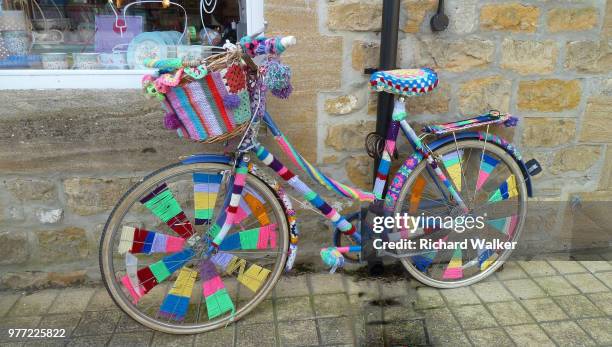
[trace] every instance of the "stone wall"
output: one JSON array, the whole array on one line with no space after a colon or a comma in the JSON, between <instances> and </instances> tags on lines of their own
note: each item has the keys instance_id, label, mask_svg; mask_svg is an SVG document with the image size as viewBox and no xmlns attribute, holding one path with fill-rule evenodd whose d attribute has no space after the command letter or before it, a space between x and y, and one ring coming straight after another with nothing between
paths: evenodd
<instances>
[{"instance_id":1,"label":"stone wall","mask_svg":"<svg viewBox=\"0 0 612 347\"><path fill-rule=\"evenodd\" d=\"M548 233L560 232L569 221L552 217L568 215L566 201L576 198L587 200L612 200L612 133L609 125L612 100L612 4L601 0L521 1L450 0L445 3L451 22L448 31L433 34L427 24L436 7L436 0L404 0L401 7L400 66L431 66L440 72L441 84L431 95L409 99L408 111L415 124L452 120L494 108L510 112L522 119L517 129L503 131L502 135L516 142L527 158L534 156L544 165L544 173L533 181L538 200L561 202L547 207ZM4 120L0 132L0 287L34 287L97 280L97 244L104 221L118 198L131 184L153 170L176 161L180 156L215 149L181 141L160 126L162 115L156 102L144 99L139 91L6 91L0 92L0 119ZM307 158L317 161L325 171L342 180L367 188L373 165L363 149L364 136L375 128L376 97L366 89L368 76L362 74L363 68L377 65L382 1L266 0L266 12L270 34L294 34L300 43L285 54L285 61L293 67L295 92L287 102L270 98L269 109L285 133ZM316 249L329 240L326 223L301 209L303 231L301 261L318 263Z\"/></svg>"}]
</instances>

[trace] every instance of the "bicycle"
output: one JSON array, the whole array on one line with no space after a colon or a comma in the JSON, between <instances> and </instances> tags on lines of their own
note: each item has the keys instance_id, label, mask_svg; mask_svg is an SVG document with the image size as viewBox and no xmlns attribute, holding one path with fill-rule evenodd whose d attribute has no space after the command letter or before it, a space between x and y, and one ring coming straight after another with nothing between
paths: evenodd
<instances>
[{"instance_id":1,"label":"bicycle","mask_svg":"<svg viewBox=\"0 0 612 347\"><path fill-rule=\"evenodd\" d=\"M238 146L228 154L197 154L151 173L127 192L111 212L101 237L100 266L104 283L115 303L131 317L147 327L169 333L181 334L198 333L222 327L241 318L255 308L271 291L283 271L291 269L297 256L299 233L295 211L290 198L281 184L252 162L252 154L335 225L333 246L321 250L323 261L334 270L348 261L358 261L374 244L426 240L433 242L468 241L499 237L508 242L518 241L525 220L527 196L533 195L529 176L538 173L539 165L533 160L526 165L514 145L489 132L491 126L516 126L517 118L495 111L458 122L428 125L419 136L407 121L406 98L433 90L439 81L436 72L428 68L374 72L369 80L372 89L397 95L386 138L373 135L368 137L368 151L381 158L372 191L363 191L332 179L306 160L291 144L266 110L262 84L281 53L295 42L295 38L245 37L239 46L229 47L227 55L200 64L174 60L153 62L151 66L161 68L163 80L145 80L148 91L166 103L185 94L185 100L193 97L186 87L174 93L170 87L179 85L178 73L198 88L215 85L209 67L238 59L237 66L246 66L252 115L240 125L236 122L233 135L242 134ZM513 249L499 249L478 242L474 247L440 250L425 247L409 250L376 249L377 255L398 258L411 275L424 284L440 288L453 288L474 283L490 275L508 258ZM367 208L350 216L343 216L312 189L256 139L261 125L266 127L292 162L316 182L338 195L367 203ZM416 221L412 226L394 225L378 233L372 231L376 218L405 213L411 216L433 217L434 222ZM484 228L474 231L459 232L443 225L442 216L453 221L478 213L488 214ZM388 177L400 129L414 150L389 182ZM205 129L183 124L175 127L180 135L206 141ZM178 104L173 109L183 117L195 117L197 112ZM251 58L260 55L267 59L266 71L254 64ZM225 66L225 73L235 68ZM228 140L221 135L213 138ZM487 129L472 132L477 127Z\"/></svg>"}]
</instances>

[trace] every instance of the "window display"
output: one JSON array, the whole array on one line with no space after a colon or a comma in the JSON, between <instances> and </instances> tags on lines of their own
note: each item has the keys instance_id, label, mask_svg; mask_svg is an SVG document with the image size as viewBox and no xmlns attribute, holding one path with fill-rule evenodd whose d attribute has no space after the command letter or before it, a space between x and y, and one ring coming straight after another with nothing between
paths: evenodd
<instances>
[{"instance_id":1,"label":"window display","mask_svg":"<svg viewBox=\"0 0 612 347\"><path fill-rule=\"evenodd\" d=\"M182 58L195 59L205 57L210 54L214 46L221 46L228 40L235 43L237 36L236 29L241 19L239 1L193 0L144 0L140 1L104 0L0 0L0 69L44 69L48 70L67 69L142 69L144 58Z\"/></svg>"}]
</instances>

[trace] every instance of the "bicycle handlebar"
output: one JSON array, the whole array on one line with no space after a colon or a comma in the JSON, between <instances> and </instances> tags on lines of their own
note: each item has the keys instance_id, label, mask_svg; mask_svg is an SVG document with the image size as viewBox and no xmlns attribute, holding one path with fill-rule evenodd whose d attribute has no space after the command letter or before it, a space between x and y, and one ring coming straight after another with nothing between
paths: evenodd
<instances>
[{"instance_id":1,"label":"bicycle handlebar","mask_svg":"<svg viewBox=\"0 0 612 347\"><path fill-rule=\"evenodd\" d=\"M294 45L298 42L295 37L291 36L268 38L261 36L256 37L252 36L246 36L239 40L239 44L245 53L252 57L260 55L275 54L281 54L289 47Z\"/></svg>"}]
</instances>

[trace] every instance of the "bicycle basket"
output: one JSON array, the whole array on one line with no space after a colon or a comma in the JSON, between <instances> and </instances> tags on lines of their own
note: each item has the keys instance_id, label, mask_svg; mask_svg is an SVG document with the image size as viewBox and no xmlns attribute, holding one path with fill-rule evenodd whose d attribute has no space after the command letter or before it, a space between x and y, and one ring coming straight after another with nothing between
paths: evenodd
<instances>
[{"instance_id":1,"label":"bicycle basket","mask_svg":"<svg viewBox=\"0 0 612 347\"><path fill-rule=\"evenodd\" d=\"M243 133L246 129L251 116L250 99L247 87L248 77L247 68L238 51L233 51L213 55L203 60L192 62L184 62L180 59L174 59L157 61L151 60L144 63L150 67L160 68L160 74L158 78L148 75L143 78L143 86L148 94L155 96L161 101L166 114L164 121L166 128L176 130L180 137L204 143L213 143L223 141Z\"/></svg>"}]
</instances>

